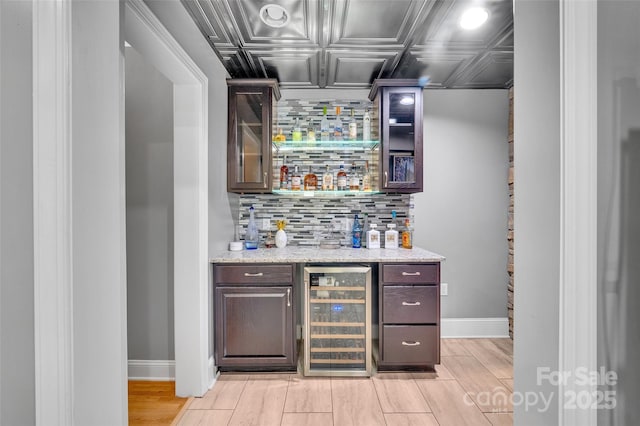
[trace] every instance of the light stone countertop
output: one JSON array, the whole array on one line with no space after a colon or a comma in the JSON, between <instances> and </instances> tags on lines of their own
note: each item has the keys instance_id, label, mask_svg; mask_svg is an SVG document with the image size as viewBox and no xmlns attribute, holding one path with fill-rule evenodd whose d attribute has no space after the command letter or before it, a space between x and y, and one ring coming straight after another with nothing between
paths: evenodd
<instances>
[{"instance_id":1,"label":"light stone countertop","mask_svg":"<svg viewBox=\"0 0 640 426\"><path fill-rule=\"evenodd\" d=\"M377 262L440 262L445 260L444 256L432 252L421 248L415 247L411 249L369 249L365 248L355 249L351 248L323 249L312 247L289 246L282 248L260 248L256 250L225 251L214 254L210 259L210 263L339 263L362 262L370 263Z\"/></svg>"}]
</instances>

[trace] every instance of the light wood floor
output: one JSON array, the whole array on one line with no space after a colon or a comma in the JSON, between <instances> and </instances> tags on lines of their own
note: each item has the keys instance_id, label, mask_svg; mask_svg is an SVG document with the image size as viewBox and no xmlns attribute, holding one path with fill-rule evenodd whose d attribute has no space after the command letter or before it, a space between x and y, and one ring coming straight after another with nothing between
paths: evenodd
<instances>
[{"instance_id":1,"label":"light wood floor","mask_svg":"<svg viewBox=\"0 0 640 426\"><path fill-rule=\"evenodd\" d=\"M324 378L304 377L299 374L222 374L212 389L202 398L192 398L174 423L181 426L204 425L217 426L230 425L337 426L414 425L419 426L508 425L513 424L511 398L513 386L513 348L511 339L442 339L441 364L432 372L408 373L377 373L371 378Z\"/></svg>"}]
</instances>

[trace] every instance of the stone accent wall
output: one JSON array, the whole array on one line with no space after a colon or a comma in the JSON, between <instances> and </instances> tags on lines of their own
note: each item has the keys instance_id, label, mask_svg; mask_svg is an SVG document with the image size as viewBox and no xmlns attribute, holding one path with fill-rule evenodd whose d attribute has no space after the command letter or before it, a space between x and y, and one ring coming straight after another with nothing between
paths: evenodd
<instances>
[{"instance_id":1,"label":"stone accent wall","mask_svg":"<svg viewBox=\"0 0 640 426\"><path fill-rule=\"evenodd\" d=\"M514 142L513 119L513 96L514 92L512 87L509 91L509 117L508 122L509 166L508 180L509 196L510 200L508 214L508 231L507 235L508 243L508 259L507 270L509 278L508 287L508 303L509 335L513 339L514 319L514 229Z\"/></svg>"}]
</instances>

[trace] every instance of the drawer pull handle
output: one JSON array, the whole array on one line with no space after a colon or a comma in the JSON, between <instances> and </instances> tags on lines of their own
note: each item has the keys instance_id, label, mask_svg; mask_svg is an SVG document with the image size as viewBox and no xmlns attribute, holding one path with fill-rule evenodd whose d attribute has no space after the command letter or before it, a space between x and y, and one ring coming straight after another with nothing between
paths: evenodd
<instances>
[{"instance_id":1,"label":"drawer pull handle","mask_svg":"<svg viewBox=\"0 0 640 426\"><path fill-rule=\"evenodd\" d=\"M404 306L419 306L422 304L418 301L416 302L409 302L403 301L402 304Z\"/></svg>"},{"instance_id":2,"label":"drawer pull handle","mask_svg":"<svg viewBox=\"0 0 640 426\"><path fill-rule=\"evenodd\" d=\"M421 343L419 341L409 342L406 341L402 341L402 345L407 346L419 346Z\"/></svg>"},{"instance_id":3,"label":"drawer pull handle","mask_svg":"<svg viewBox=\"0 0 640 426\"><path fill-rule=\"evenodd\" d=\"M421 275L419 271L415 272L404 272L403 270L402 275L405 276L419 276Z\"/></svg>"},{"instance_id":4,"label":"drawer pull handle","mask_svg":"<svg viewBox=\"0 0 640 426\"><path fill-rule=\"evenodd\" d=\"M287 291L287 306L290 307L291 305L291 289L288 288Z\"/></svg>"},{"instance_id":5,"label":"drawer pull handle","mask_svg":"<svg viewBox=\"0 0 640 426\"><path fill-rule=\"evenodd\" d=\"M267 172L264 172L264 187L266 190L268 182L267 181Z\"/></svg>"},{"instance_id":6,"label":"drawer pull handle","mask_svg":"<svg viewBox=\"0 0 640 426\"><path fill-rule=\"evenodd\" d=\"M263 273L262 272L256 273L251 273L245 272L244 275L246 277L262 277L263 275Z\"/></svg>"},{"instance_id":7,"label":"drawer pull handle","mask_svg":"<svg viewBox=\"0 0 640 426\"><path fill-rule=\"evenodd\" d=\"M387 187L388 185L388 173L386 170L384 173L384 186Z\"/></svg>"}]
</instances>

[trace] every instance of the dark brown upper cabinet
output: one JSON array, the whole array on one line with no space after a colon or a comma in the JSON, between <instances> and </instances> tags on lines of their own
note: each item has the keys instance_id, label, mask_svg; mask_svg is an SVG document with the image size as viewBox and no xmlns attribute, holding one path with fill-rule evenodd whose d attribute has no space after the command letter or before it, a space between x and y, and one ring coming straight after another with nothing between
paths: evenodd
<instances>
[{"instance_id":1,"label":"dark brown upper cabinet","mask_svg":"<svg viewBox=\"0 0 640 426\"><path fill-rule=\"evenodd\" d=\"M391 79L379 79L374 81L369 97L374 102L374 108L372 120L372 127L377 126L381 148L379 175L380 191L394 193L408 193L423 192L423 98L422 89L417 80Z\"/></svg>"},{"instance_id":2,"label":"dark brown upper cabinet","mask_svg":"<svg viewBox=\"0 0 640 426\"><path fill-rule=\"evenodd\" d=\"M263 193L270 192L272 187L271 158L272 146L272 118L276 104L280 97L277 79L228 79L228 129L227 152L227 191L241 193Z\"/></svg>"}]
</instances>

